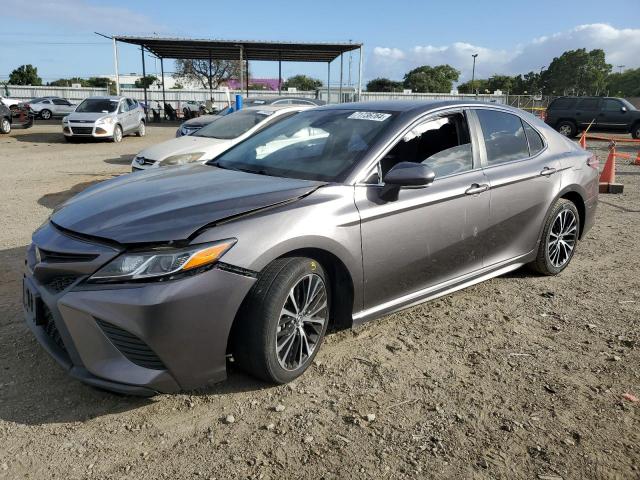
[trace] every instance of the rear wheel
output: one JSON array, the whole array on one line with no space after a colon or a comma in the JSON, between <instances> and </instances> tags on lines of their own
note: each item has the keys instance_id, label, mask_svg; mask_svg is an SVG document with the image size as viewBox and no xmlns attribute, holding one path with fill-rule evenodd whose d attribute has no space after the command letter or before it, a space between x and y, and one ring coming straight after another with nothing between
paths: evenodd
<instances>
[{"instance_id":1,"label":"rear wheel","mask_svg":"<svg viewBox=\"0 0 640 480\"><path fill-rule=\"evenodd\" d=\"M47 120L51 118L52 116L52 114L50 110L44 109L40 112L40 116L43 120Z\"/></svg>"},{"instance_id":2,"label":"rear wheel","mask_svg":"<svg viewBox=\"0 0 640 480\"><path fill-rule=\"evenodd\" d=\"M114 128L113 136L112 137L112 141L115 143L119 143L121 142L123 137L123 133L122 129L120 125L116 125Z\"/></svg>"},{"instance_id":3,"label":"rear wheel","mask_svg":"<svg viewBox=\"0 0 640 480\"><path fill-rule=\"evenodd\" d=\"M577 245L580 228L580 216L574 203L566 199L559 199L554 205L546 221L536 260L530 264L533 269L544 275L557 275L568 266L574 254Z\"/></svg>"},{"instance_id":4,"label":"rear wheel","mask_svg":"<svg viewBox=\"0 0 640 480\"><path fill-rule=\"evenodd\" d=\"M571 138L575 137L577 133L577 129L576 124L570 121L562 121L558 123L556 128L559 133L566 137Z\"/></svg>"},{"instance_id":5,"label":"rear wheel","mask_svg":"<svg viewBox=\"0 0 640 480\"><path fill-rule=\"evenodd\" d=\"M10 133L11 129L11 125L10 121L6 118L2 118L0 121L0 133L5 134L6 134Z\"/></svg>"},{"instance_id":6,"label":"rear wheel","mask_svg":"<svg viewBox=\"0 0 640 480\"><path fill-rule=\"evenodd\" d=\"M638 123L636 123L632 128L631 133L633 138L636 139L640 139L640 122Z\"/></svg>"},{"instance_id":7,"label":"rear wheel","mask_svg":"<svg viewBox=\"0 0 640 480\"><path fill-rule=\"evenodd\" d=\"M300 376L309 366L321 346L329 320L330 303L328 278L320 264L313 259L301 257L279 259L271 263L261 274L245 301L233 335L233 355L239 366L252 375L272 383L286 383Z\"/></svg>"}]
</instances>

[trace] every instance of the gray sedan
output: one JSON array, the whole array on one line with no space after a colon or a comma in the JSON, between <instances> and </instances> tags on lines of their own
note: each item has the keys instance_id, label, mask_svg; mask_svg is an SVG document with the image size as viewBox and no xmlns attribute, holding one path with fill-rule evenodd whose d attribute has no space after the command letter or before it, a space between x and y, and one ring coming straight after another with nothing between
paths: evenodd
<instances>
[{"instance_id":1,"label":"gray sedan","mask_svg":"<svg viewBox=\"0 0 640 480\"><path fill-rule=\"evenodd\" d=\"M324 106L302 112L263 130L205 164L134 173L95 185L64 204L34 235L26 259L23 296L26 321L40 343L73 377L92 385L121 392L145 395L200 387L226 378L227 356L231 355L240 368L268 382L285 383L304 373L319 350L328 327L354 325L440 296L527 265L544 275L556 275L568 267L580 240L592 225L597 202L598 168L596 158L524 111L492 104L451 102L375 102Z\"/></svg>"},{"instance_id":2,"label":"gray sedan","mask_svg":"<svg viewBox=\"0 0 640 480\"><path fill-rule=\"evenodd\" d=\"M42 97L40 98L35 98L28 102L31 110L35 115L45 120L56 117L63 117L75 111L76 105L63 98L57 97Z\"/></svg>"}]
</instances>

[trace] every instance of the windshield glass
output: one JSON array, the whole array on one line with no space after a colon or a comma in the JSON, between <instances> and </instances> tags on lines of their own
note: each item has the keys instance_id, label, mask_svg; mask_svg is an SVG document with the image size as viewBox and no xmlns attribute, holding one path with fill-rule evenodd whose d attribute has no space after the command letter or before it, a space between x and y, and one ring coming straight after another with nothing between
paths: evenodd
<instances>
[{"instance_id":1,"label":"windshield glass","mask_svg":"<svg viewBox=\"0 0 640 480\"><path fill-rule=\"evenodd\" d=\"M626 106L628 110L637 110L636 107L627 100L625 99L620 99L624 105L625 106Z\"/></svg>"},{"instance_id":2,"label":"windshield glass","mask_svg":"<svg viewBox=\"0 0 640 480\"><path fill-rule=\"evenodd\" d=\"M266 111L255 109L243 110L227 115L197 131L193 136L206 137L220 139L235 139L263 121L273 114L273 111Z\"/></svg>"},{"instance_id":3,"label":"windshield glass","mask_svg":"<svg viewBox=\"0 0 640 480\"><path fill-rule=\"evenodd\" d=\"M379 112L336 109L336 110L306 111L284 120L260 132L217 157L213 164L223 168L234 169L275 176L324 181L341 181L356 164L377 138L390 125L395 114L390 112Z\"/></svg>"},{"instance_id":4,"label":"windshield glass","mask_svg":"<svg viewBox=\"0 0 640 480\"><path fill-rule=\"evenodd\" d=\"M105 99L86 99L76 108L76 112L85 113L111 113L116 111L119 103L117 100Z\"/></svg>"}]
</instances>

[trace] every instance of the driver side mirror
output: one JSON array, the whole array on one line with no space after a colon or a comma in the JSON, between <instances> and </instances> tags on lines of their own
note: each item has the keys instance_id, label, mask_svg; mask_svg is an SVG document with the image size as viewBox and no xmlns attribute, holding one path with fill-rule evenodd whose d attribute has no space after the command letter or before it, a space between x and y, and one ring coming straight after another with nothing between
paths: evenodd
<instances>
[{"instance_id":1,"label":"driver side mirror","mask_svg":"<svg viewBox=\"0 0 640 480\"><path fill-rule=\"evenodd\" d=\"M380 193L380 197L386 200L394 200L397 196L398 192L401 187L420 188L426 187L434 181L436 175L432 168L421 163L409 162L399 162L389 170L383 178L384 186Z\"/></svg>"},{"instance_id":2,"label":"driver side mirror","mask_svg":"<svg viewBox=\"0 0 640 480\"><path fill-rule=\"evenodd\" d=\"M627 113L627 108L624 106L621 107L621 112L625 113L626 111Z\"/></svg>"}]
</instances>

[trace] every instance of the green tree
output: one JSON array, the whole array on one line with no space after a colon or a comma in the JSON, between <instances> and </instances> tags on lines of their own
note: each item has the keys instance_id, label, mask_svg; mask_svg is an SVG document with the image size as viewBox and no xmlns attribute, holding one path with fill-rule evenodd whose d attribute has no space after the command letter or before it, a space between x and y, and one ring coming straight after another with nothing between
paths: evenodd
<instances>
[{"instance_id":1,"label":"green tree","mask_svg":"<svg viewBox=\"0 0 640 480\"><path fill-rule=\"evenodd\" d=\"M158 81L159 79L154 75L148 75L144 77L142 77L139 79L135 80L134 85L135 88L146 88L148 89L153 83Z\"/></svg>"},{"instance_id":2,"label":"green tree","mask_svg":"<svg viewBox=\"0 0 640 480\"><path fill-rule=\"evenodd\" d=\"M286 80L282 85L282 89L295 88L299 91L312 91L317 89L323 86L322 81L305 75L296 75Z\"/></svg>"},{"instance_id":3,"label":"green tree","mask_svg":"<svg viewBox=\"0 0 640 480\"><path fill-rule=\"evenodd\" d=\"M179 80L200 83L204 89L212 89L216 88L222 83L232 78L239 78L240 74L240 61L222 60L213 60L210 62L206 60L179 59L175 61L175 72L172 76Z\"/></svg>"},{"instance_id":4,"label":"green tree","mask_svg":"<svg viewBox=\"0 0 640 480\"><path fill-rule=\"evenodd\" d=\"M621 73L614 73L610 74L607 80L607 86L608 94L612 96L629 97L635 97L640 96L640 68L635 69L629 69Z\"/></svg>"},{"instance_id":5,"label":"green tree","mask_svg":"<svg viewBox=\"0 0 640 480\"><path fill-rule=\"evenodd\" d=\"M108 78L104 77L91 77L87 80L83 86L97 88L108 88L109 93L112 95L116 93L116 89L115 82Z\"/></svg>"},{"instance_id":6,"label":"green tree","mask_svg":"<svg viewBox=\"0 0 640 480\"><path fill-rule=\"evenodd\" d=\"M173 89L184 89L184 85L179 82L177 82L170 88Z\"/></svg>"},{"instance_id":7,"label":"green tree","mask_svg":"<svg viewBox=\"0 0 640 480\"><path fill-rule=\"evenodd\" d=\"M375 78L367 83L366 90L370 92L387 92L402 91L404 87L403 86L403 82L398 81L394 81L387 78Z\"/></svg>"},{"instance_id":8,"label":"green tree","mask_svg":"<svg viewBox=\"0 0 640 480\"><path fill-rule=\"evenodd\" d=\"M405 74L403 84L405 88L410 89L414 92L426 93L427 92L450 92L453 83L459 79L460 72L449 65L440 65L433 67L425 65L425 66L418 67Z\"/></svg>"},{"instance_id":9,"label":"green tree","mask_svg":"<svg viewBox=\"0 0 640 480\"><path fill-rule=\"evenodd\" d=\"M599 95L605 91L608 77L613 66L606 63L604 50L595 49L588 52L583 48L564 52L560 57L554 58L548 68L542 75L542 80L548 93L583 95Z\"/></svg>"},{"instance_id":10,"label":"green tree","mask_svg":"<svg viewBox=\"0 0 640 480\"><path fill-rule=\"evenodd\" d=\"M488 79L474 79L473 86L471 80L468 81L461 84L457 87L459 93L464 94L468 94L477 92L484 93L488 88Z\"/></svg>"},{"instance_id":11,"label":"green tree","mask_svg":"<svg viewBox=\"0 0 640 480\"><path fill-rule=\"evenodd\" d=\"M51 86L64 87L70 87L74 84L80 84L81 86L85 86L87 81L85 79L78 77L74 77L67 79L59 79L48 83L47 85Z\"/></svg>"},{"instance_id":12,"label":"green tree","mask_svg":"<svg viewBox=\"0 0 640 480\"><path fill-rule=\"evenodd\" d=\"M23 85L42 86L42 79L38 75L37 68L30 64L26 64L28 65L23 65L17 68L10 73L9 80L9 84L18 85Z\"/></svg>"}]
</instances>

